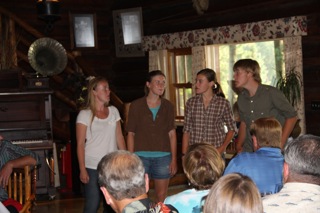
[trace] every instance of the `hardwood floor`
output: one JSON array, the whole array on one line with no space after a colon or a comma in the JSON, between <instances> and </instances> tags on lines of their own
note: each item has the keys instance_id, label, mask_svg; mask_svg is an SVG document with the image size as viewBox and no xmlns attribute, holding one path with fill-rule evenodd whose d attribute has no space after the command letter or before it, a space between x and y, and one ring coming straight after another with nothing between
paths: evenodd
<instances>
[{"instance_id":1,"label":"hardwood floor","mask_svg":"<svg viewBox=\"0 0 320 213\"><path fill-rule=\"evenodd\" d=\"M72 193L64 192L58 192L56 197L54 200L46 201L36 201L36 202L32 211L32 213L82 213L84 202L84 198L80 196L74 195ZM176 186L170 186L168 191L168 195L170 195L178 193L186 189L188 187L185 185L178 185ZM149 196L152 200L154 196L154 191L152 188L149 192ZM102 213L102 203L101 206L98 212L98 213Z\"/></svg>"},{"instance_id":2,"label":"hardwood floor","mask_svg":"<svg viewBox=\"0 0 320 213\"><path fill-rule=\"evenodd\" d=\"M35 206L34 207L32 212L37 213L82 213L83 206L84 200L83 198L72 198L70 199L66 199L60 200L56 199L51 201L45 202L37 202Z\"/></svg>"}]
</instances>

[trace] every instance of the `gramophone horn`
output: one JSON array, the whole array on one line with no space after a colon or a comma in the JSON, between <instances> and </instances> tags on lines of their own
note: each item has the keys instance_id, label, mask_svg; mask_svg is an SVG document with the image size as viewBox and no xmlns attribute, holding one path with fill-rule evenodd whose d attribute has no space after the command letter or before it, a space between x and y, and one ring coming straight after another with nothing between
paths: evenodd
<instances>
[{"instance_id":1,"label":"gramophone horn","mask_svg":"<svg viewBox=\"0 0 320 213\"><path fill-rule=\"evenodd\" d=\"M57 41L53 39L45 37L46 38L41 38L32 43L28 51L28 59L30 64L35 71L40 74L44 76L50 76L58 74L62 72L65 68L67 64L67 56L66 51L62 45Z\"/></svg>"}]
</instances>

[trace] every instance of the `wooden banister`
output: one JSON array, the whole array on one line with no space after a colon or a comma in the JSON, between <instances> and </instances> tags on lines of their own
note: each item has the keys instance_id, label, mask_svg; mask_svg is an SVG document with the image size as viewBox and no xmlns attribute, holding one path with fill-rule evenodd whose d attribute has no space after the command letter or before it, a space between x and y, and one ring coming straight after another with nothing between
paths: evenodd
<instances>
[{"instance_id":1,"label":"wooden banister","mask_svg":"<svg viewBox=\"0 0 320 213\"><path fill-rule=\"evenodd\" d=\"M8 17L14 21L14 22L20 26L29 33L33 35L35 37L39 38L44 37L44 34L43 34L24 21L19 18L14 14L4 8L0 6L0 13Z\"/></svg>"},{"instance_id":2,"label":"wooden banister","mask_svg":"<svg viewBox=\"0 0 320 213\"><path fill-rule=\"evenodd\" d=\"M18 25L31 35L35 40L39 38L45 37L45 35L34 28L23 20L18 17L6 9L0 6L0 21L5 16L9 18L9 23L8 23L12 36L10 36L10 45L17 47L17 40L15 32L15 25ZM97 74L86 61L82 56L80 52L76 52L72 53L67 51L67 57L69 62L67 66L64 71L65 73L70 74L80 72L87 76L97 76ZM70 97L62 91L55 91L54 95L61 101L65 103L73 109L77 110L76 100L72 97ZM117 107L121 114L123 114L125 108L124 104L118 96L113 92L111 92L111 103L116 107ZM15 60L15 65L19 59L29 64L28 57L28 53L19 49L15 49L14 55L12 56ZM18 40L20 44L28 48L33 42L26 38L31 36L21 36ZM53 76L49 78L57 84L61 84L61 78ZM0 45L3 39L0 36ZM72 87L68 90L74 90ZM1 32L1 25L0 30Z\"/></svg>"}]
</instances>

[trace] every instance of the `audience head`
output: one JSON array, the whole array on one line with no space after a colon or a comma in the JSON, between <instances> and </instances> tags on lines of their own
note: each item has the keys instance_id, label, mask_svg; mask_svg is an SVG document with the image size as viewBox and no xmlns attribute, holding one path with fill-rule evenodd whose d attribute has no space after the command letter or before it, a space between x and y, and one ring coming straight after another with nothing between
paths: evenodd
<instances>
[{"instance_id":1,"label":"audience head","mask_svg":"<svg viewBox=\"0 0 320 213\"><path fill-rule=\"evenodd\" d=\"M148 192L148 179L142 162L138 156L128 151L119 150L108 154L102 158L98 165L98 174L99 182L101 189L105 196L108 204L111 202L107 197L112 197L109 199L115 199L116 201L120 201L124 199L133 199ZM108 196L106 197L106 190Z\"/></svg>"},{"instance_id":2,"label":"audience head","mask_svg":"<svg viewBox=\"0 0 320 213\"><path fill-rule=\"evenodd\" d=\"M284 166L284 176L285 182L303 182L315 184L320 185L320 137L312 135L303 135L287 143L284 152L285 163Z\"/></svg>"},{"instance_id":3,"label":"audience head","mask_svg":"<svg viewBox=\"0 0 320 213\"><path fill-rule=\"evenodd\" d=\"M280 148L281 144L282 132L282 127L280 123L275 118L271 117L267 118L260 118L256 120L251 124L250 128L250 132L253 138L254 148L256 150L262 147L271 147Z\"/></svg>"},{"instance_id":4,"label":"audience head","mask_svg":"<svg viewBox=\"0 0 320 213\"><path fill-rule=\"evenodd\" d=\"M250 59L240 59L234 64L233 69L234 72L238 71L238 69L242 69L246 71L248 73L252 73L253 79L260 84L262 82L260 74L260 67L258 62L254 60Z\"/></svg>"},{"instance_id":5,"label":"audience head","mask_svg":"<svg viewBox=\"0 0 320 213\"><path fill-rule=\"evenodd\" d=\"M225 167L225 163L220 154L214 146L210 144L202 143L198 143L193 145L189 146L188 150L183 161L183 168L186 175L192 187L199 190L209 189L214 183L223 173Z\"/></svg>"},{"instance_id":6,"label":"audience head","mask_svg":"<svg viewBox=\"0 0 320 213\"><path fill-rule=\"evenodd\" d=\"M213 93L219 96L224 97L226 97L225 96L220 85L217 81L217 79L215 71L211 69L207 68L200 70L197 74L197 79L199 75L200 75L204 76L209 83L213 82L212 89Z\"/></svg>"},{"instance_id":7,"label":"audience head","mask_svg":"<svg viewBox=\"0 0 320 213\"><path fill-rule=\"evenodd\" d=\"M148 72L146 80L145 91L145 95L148 95L150 90L148 86L149 85L151 84L153 79L157 76L160 76L164 78L165 81L166 77L164 73L162 71L158 70L154 70L149 72ZM161 84L165 89L165 84L164 84L161 82L157 82L157 84Z\"/></svg>"},{"instance_id":8,"label":"audience head","mask_svg":"<svg viewBox=\"0 0 320 213\"><path fill-rule=\"evenodd\" d=\"M224 176L219 179L212 187L206 199L204 207L204 213L212 213L210 212L219 213L263 213L263 208L260 194L258 189L252 180L248 177L244 175L237 173L233 173Z\"/></svg>"}]
</instances>

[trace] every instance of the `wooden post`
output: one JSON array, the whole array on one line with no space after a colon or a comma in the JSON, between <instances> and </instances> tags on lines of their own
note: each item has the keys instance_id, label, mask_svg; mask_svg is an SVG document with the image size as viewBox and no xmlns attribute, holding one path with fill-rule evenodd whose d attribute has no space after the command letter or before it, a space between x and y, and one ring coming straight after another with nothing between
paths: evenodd
<instances>
[{"instance_id":1,"label":"wooden post","mask_svg":"<svg viewBox=\"0 0 320 213\"><path fill-rule=\"evenodd\" d=\"M19 173L19 184L18 188L19 192L18 193L19 197L18 202L19 200L20 204L23 204L23 187L22 183L23 179L22 181L22 175L23 177L22 173Z\"/></svg>"},{"instance_id":2,"label":"wooden post","mask_svg":"<svg viewBox=\"0 0 320 213\"><path fill-rule=\"evenodd\" d=\"M14 181L12 182L14 182L14 186L12 187L14 187L13 194L13 199L16 200L17 200L17 174L18 173L14 172L14 178L13 176Z\"/></svg>"},{"instance_id":3,"label":"wooden post","mask_svg":"<svg viewBox=\"0 0 320 213\"><path fill-rule=\"evenodd\" d=\"M2 16L0 13L0 48L1 46L0 53L0 70L2 70L3 62L3 58L2 60L3 56L3 52L2 50L3 44L3 35L2 20Z\"/></svg>"},{"instance_id":4,"label":"wooden post","mask_svg":"<svg viewBox=\"0 0 320 213\"><path fill-rule=\"evenodd\" d=\"M24 203L25 201L26 203L29 198L31 194L31 177L30 172L31 174L30 168L31 167L28 166L24 167L25 179L25 196L24 200L25 198Z\"/></svg>"},{"instance_id":5,"label":"wooden post","mask_svg":"<svg viewBox=\"0 0 320 213\"><path fill-rule=\"evenodd\" d=\"M9 41L9 45L8 45L11 53L9 57L10 57L11 63L10 65L13 66L17 67L18 63L17 62L17 37L15 31L15 22L10 17L9 22L9 29L8 38L6 39L10 39Z\"/></svg>"}]
</instances>

